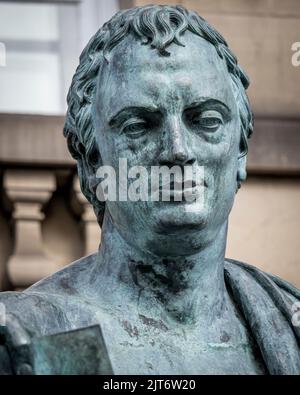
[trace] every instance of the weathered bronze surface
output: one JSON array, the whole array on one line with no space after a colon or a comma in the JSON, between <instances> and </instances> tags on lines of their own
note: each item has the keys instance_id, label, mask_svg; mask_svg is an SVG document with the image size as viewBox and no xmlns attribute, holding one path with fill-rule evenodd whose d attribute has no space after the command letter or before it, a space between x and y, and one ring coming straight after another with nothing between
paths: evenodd
<instances>
[{"instance_id":1,"label":"weathered bronze surface","mask_svg":"<svg viewBox=\"0 0 300 395\"><path fill-rule=\"evenodd\" d=\"M293 318L295 302L300 301L300 292L288 283L246 264L225 259L228 218L236 192L246 177L247 141L253 130L252 116L245 91L249 82L223 38L198 15L179 6L148 6L124 11L117 14L95 34L83 52L68 95L68 111L64 132L70 150L77 162L82 190L93 205L102 229L101 247L96 254L83 258L23 292L2 293L0 299L18 327L32 339L94 325L100 325L113 371L119 374L300 374L300 331ZM200 211L187 210L193 203L188 202L116 201L99 202L96 196L97 170L101 165L110 165L118 171L118 158L126 158L129 166L204 166L204 209ZM2 346L1 355L2 373L8 357Z\"/></svg>"}]
</instances>

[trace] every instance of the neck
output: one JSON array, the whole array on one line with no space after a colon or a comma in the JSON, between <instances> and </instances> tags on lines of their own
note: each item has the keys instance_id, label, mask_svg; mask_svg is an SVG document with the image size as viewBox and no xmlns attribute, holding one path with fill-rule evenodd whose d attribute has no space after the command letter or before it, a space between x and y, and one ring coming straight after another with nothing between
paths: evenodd
<instances>
[{"instance_id":1,"label":"neck","mask_svg":"<svg viewBox=\"0 0 300 395\"><path fill-rule=\"evenodd\" d=\"M140 315L146 312L148 317L151 311L157 318L157 314L169 319L192 324L202 320L208 323L219 317L224 309L225 292L224 273L224 260L227 230L227 222L220 227L210 242L206 243L205 248L193 255L182 257L155 256L147 252L142 252L128 244L122 237L112 222L108 214L106 214L102 231L102 239L94 274L94 284L97 288L97 293L101 292L101 296L107 304L128 310L132 307L137 308Z\"/></svg>"}]
</instances>

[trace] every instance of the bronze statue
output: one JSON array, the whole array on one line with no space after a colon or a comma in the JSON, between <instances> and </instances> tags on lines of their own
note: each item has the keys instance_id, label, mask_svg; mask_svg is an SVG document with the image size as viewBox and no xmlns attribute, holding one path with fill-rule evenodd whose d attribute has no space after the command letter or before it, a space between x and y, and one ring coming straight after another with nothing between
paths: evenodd
<instances>
[{"instance_id":1,"label":"bronze statue","mask_svg":"<svg viewBox=\"0 0 300 395\"><path fill-rule=\"evenodd\" d=\"M247 141L253 130L253 120L246 92L249 82L223 37L196 13L179 6L146 6L119 12L94 35L82 53L68 96L68 110L64 132L70 151L77 162L82 191L94 207L102 232L101 244L98 253L83 258L22 292L1 293L0 302L4 304L9 318L9 324L4 331L6 337L29 340L100 324L108 357L115 374L300 374L300 330L295 319L295 304L300 301L300 291L284 281L246 264L225 258L228 217L231 210L236 192L246 177ZM141 166L148 170L151 166L204 168L202 210L194 209L197 201L184 199L176 202L174 181L169 182L174 197L169 201L131 200L101 201L97 193L99 182L96 171L103 166L110 166L118 173L119 158L126 158L128 167ZM9 365L10 344L8 339L8 346L2 345L2 370ZM12 373L20 372L19 368L12 367ZM193 183L191 189L198 189Z\"/></svg>"}]
</instances>

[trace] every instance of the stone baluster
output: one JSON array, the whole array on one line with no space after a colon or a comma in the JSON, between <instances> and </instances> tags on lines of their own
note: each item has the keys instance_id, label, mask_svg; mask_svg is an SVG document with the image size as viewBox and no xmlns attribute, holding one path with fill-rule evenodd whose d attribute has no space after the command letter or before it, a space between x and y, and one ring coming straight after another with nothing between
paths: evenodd
<instances>
[{"instance_id":1,"label":"stone baluster","mask_svg":"<svg viewBox=\"0 0 300 395\"><path fill-rule=\"evenodd\" d=\"M8 275L15 289L23 289L57 270L58 266L44 254L43 246L41 222L44 218L43 207L49 200L56 188L55 175L49 171L19 170L8 170L4 175L4 187L6 194L13 206L13 211L12 215L14 228L14 250L8 262Z\"/></svg>"}]
</instances>

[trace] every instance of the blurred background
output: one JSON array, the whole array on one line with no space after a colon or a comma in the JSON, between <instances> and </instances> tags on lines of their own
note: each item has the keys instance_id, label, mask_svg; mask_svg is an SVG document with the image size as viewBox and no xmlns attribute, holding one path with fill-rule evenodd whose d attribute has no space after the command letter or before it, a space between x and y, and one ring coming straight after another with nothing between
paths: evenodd
<instances>
[{"instance_id":1,"label":"blurred background","mask_svg":"<svg viewBox=\"0 0 300 395\"><path fill-rule=\"evenodd\" d=\"M0 290L22 289L73 261L98 249L100 232L92 209L80 192L75 164L68 152L62 133L66 108L66 94L81 51L95 31L118 10L148 3L142 0L96 0L66 1L0 1L0 258ZM300 260L299 256L300 232L300 66L292 62L292 45L298 42L300 47L300 0L183 0L178 2L158 0L158 4L180 4L197 11L223 34L251 79L249 94L255 118L255 127L248 158L248 179L239 192L230 218L227 257L247 262L279 276L300 287Z\"/></svg>"}]
</instances>

